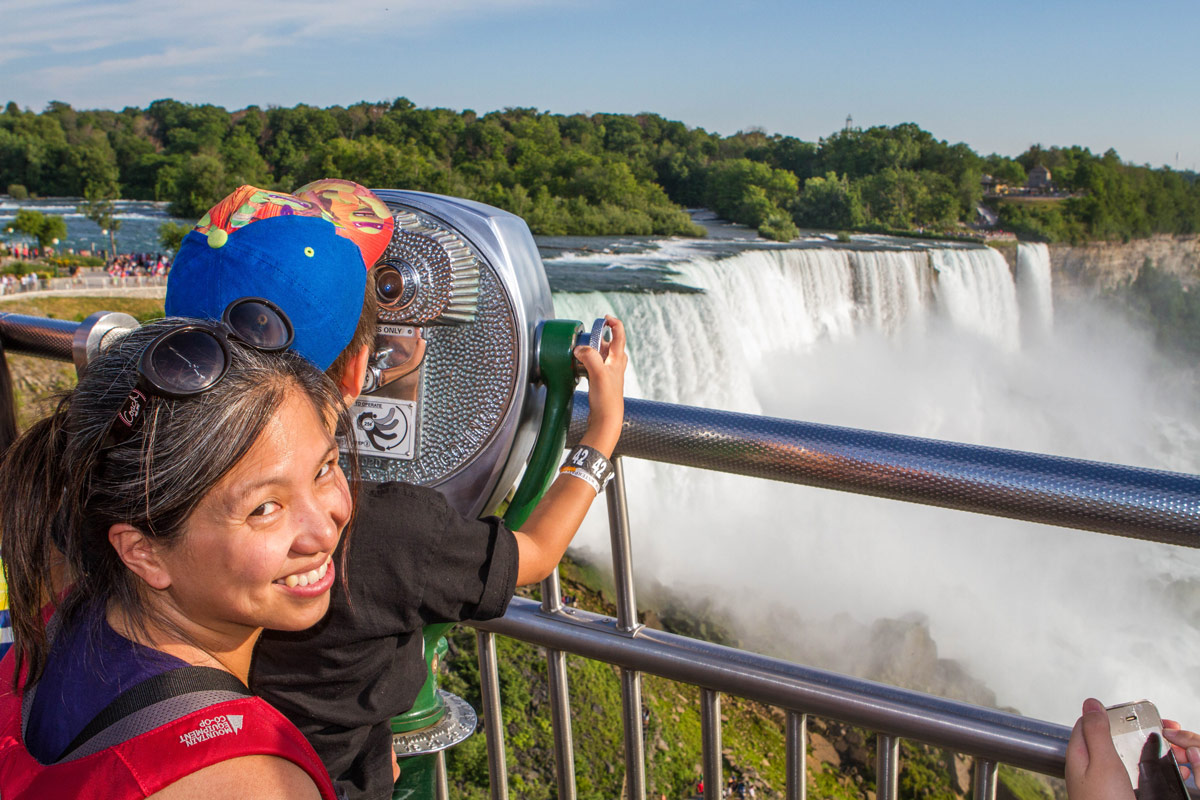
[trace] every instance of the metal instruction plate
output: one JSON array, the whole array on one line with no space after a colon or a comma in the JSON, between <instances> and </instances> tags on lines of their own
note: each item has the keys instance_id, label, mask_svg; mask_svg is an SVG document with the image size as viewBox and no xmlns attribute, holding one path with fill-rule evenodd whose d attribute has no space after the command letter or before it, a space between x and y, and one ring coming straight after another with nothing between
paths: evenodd
<instances>
[{"instance_id":1,"label":"metal instruction plate","mask_svg":"<svg viewBox=\"0 0 1200 800\"><path fill-rule=\"evenodd\" d=\"M361 396L350 409L356 442L360 456L371 456L393 460L411 461L414 457L416 437L416 402L372 395Z\"/></svg>"}]
</instances>

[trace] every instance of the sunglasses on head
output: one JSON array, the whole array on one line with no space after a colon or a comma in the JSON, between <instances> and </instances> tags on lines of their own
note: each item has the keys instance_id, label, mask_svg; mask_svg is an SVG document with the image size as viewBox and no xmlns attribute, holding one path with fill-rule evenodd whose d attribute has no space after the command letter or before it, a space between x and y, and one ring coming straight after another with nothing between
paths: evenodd
<instances>
[{"instance_id":1,"label":"sunglasses on head","mask_svg":"<svg viewBox=\"0 0 1200 800\"><path fill-rule=\"evenodd\" d=\"M106 444L117 444L128 439L142 424L146 408L152 398L184 399L205 393L218 384L226 374L231 364L230 339L261 351L272 352L286 350L295 337L292 324L282 309L264 298L248 297L236 300L226 307L220 323L185 323L166 331L149 343L138 362L138 380L115 417Z\"/></svg>"}]
</instances>

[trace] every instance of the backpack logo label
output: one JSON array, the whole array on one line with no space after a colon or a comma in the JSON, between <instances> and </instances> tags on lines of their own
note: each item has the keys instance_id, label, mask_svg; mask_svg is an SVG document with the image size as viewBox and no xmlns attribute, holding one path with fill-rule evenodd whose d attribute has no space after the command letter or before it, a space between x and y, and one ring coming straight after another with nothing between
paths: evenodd
<instances>
[{"instance_id":1,"label":"backpack logo label","mask_svg":"<svg viewBox=\"0 0 1200 800\"><path fill-rule=\"evenodd\" d=\"M188 747L223 735L236 734L243 728L244 715L220 715L200 722L197 728L180 736L180 742Z\"/></svg>"}]
</instances>

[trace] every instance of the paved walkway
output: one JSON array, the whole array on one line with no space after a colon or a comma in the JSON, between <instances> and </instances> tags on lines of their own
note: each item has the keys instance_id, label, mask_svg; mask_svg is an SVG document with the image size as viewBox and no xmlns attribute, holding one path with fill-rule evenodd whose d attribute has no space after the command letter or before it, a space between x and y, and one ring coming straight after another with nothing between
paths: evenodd
<instances>
[{"instance_id":1,"label":"paved walkway","mask_svg":"<svg viewBox=\"0 0 1200 800\"><path fill-rule=\"evenodd\" d=\"M165 286L111 286L102 286L62 289L49 289L20 292L0 295L0 304L9 301L23 299L31 299L41 297L67 296L119 297L165 298Z\"/></svg>"}]
</instances>

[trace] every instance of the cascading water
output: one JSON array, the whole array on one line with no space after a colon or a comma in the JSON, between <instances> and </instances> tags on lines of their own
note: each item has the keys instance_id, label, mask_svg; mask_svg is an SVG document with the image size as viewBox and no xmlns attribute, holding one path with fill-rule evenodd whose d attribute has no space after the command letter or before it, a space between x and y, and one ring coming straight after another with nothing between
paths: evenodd
<instances>
[{"instance_id":1,"label":"cascading water","mask_svg":"<svg viewBox=\"0 0 1200 800\"><path fill-rule=\"evenodd\" d=\"M1017 262L1016 279L1019 302L1022 310L1022 336L1032 339L1041 339L1050 335L1053 325L1052 281L1048 247L1044 244L1024 244L1019 246Z\"/></svg>"},{"instance_id":2,"label":"cascading water","mask_svg":"<svg viewBox=\"0 0 1200 800\"><path fill-rule=\"evenodd\" d=\"M972 249L933 249L929 254L931 265L937 272L936 291L939 306L953 325L965 331L981 335L1001 347L1014 351L1019 345L1018 311L1015 285L1007 264L1001 255L991 248Z\"/></svg>"},{"instance_id":3,"label":"cascading water","mask_svg":"<svg viewBox=\"0 0 1200 800\"><path fill-rule=\"evenodd\" d=\"M624 319L631 334L631 368L626 394L665 401L1191 472L1200 472L1198 418L1191 396L1162 371L1147 340L1119 321L1082 309L1053 311L1045 247L1020 245L1017 283L1002 256L987 247L882 247L750 248L730 254L668 244L654 254L678 273L674 279L703 293L617 291L555 293L556 315L588 321L609 310ZM1188 681L1200 657L1191 598L1200 596L1200 568L1191 551L939 509L636 461L627 464L636 569L645 599L655 584L727 610L747 645L821 666L862 674L875 656L847 630L916 613L924 620L942 658L955 658L996 693L997 702L1043 718L1070 723L1086 693L1114 702L1148 696L1168 715L1185 716L1200 698ZM602 515L590 519L576 545L596 555L608 552ZM637 268L637 258L617 255L590 266ZM938 682L897 673L894 680L941 692ZM551 259L549 269L576 269L574 262Z\"/></svg>"}]
</instances>

